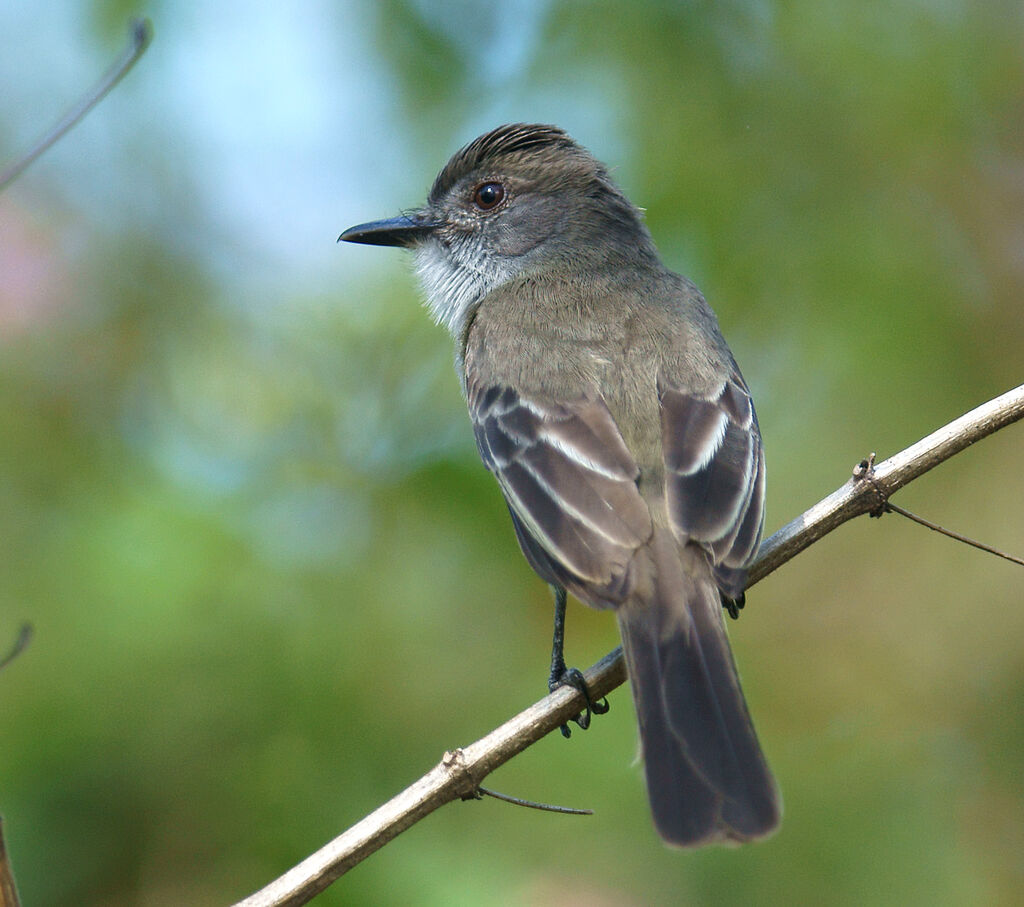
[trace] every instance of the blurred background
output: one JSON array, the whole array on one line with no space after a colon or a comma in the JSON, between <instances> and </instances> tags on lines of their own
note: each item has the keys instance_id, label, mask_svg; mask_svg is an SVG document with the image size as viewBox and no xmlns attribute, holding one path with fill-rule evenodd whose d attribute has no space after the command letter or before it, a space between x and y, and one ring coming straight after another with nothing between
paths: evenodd
<instances>
[{"instance_id":1,"label":"blurred background","mask_svg":"<svg viewBox=\"0 0 1024 907\"><path fill-rule=\"evenodd\" d=\"M773 531L844 482L868 451L885 457L1024 379L1024 21L1019 2L579 3L368 0L197 4L64 1L0 6L0 162L23 152L122 50L132 14L153 19L155 43L112 95L0 198L0 650L30 621L33 644L0 674L0 808L22 897L27 905L224 905L259 888L427 771L446 749L473 741L546 692L550 596L520 556L500 493L478 461L444 333L429 322L402 253L334 244L342 228L416 205L456 147L506 120L557 122L604 160L647 218L667 264L695 279L714 306L756 398L769 458L768 531ZM1016 902L1024 885L1024 572L892 516L847 524L757 586L731 633L752 711L784 793L787 813L779 835L758 846L677 854L661 846L650 825L627 691L588 733L546 739L489 778L491 787L527 798L595 809L591 819L540 814L490 801L446 806L336 883L316 904L991 904ZM900 493L897 503L1001 548L1024 553L1024 425L983 441ZM612 618L570 606L569 662L586 667L618 643Z\"/></svg>"}]
</instances>

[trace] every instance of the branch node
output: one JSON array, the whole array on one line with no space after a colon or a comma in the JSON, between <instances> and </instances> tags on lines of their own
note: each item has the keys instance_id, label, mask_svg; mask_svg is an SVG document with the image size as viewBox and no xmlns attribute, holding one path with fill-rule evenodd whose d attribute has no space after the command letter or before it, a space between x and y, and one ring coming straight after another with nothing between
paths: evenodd
<instances>
[{"instance_id":1,"label":"branch node","mask_svg":"<svg viewBox=\"0 0 1024 907\"><path fill-rule=\"evenodd\" d=\"M874 470L874 465L876 458L876 452L871 452L868 456L860 461L854 468L852 472L853 478L859 480L864 478L872 474Z\"/></svg>"},{"instance_id":2,"label":"branch node","mask_svg":"<svg viewBox=\"0 0 1024 907\"><path fill-rule=\"evenodd\" d=\"M441 764L452 780L454 791L462 800L481 799L482 795L479 792L479 779L474 776L462 748L455 748L444 753Z\"/></svg>"},{"instance_id":3,"label":"branch node","mask_svg":"<svg viewBox=\"0 0 1024 907\"><path fill-rule=\"evenodd\" d=\"M869 516L873 518L879 518L884 514L890 511L888 493L876 482L874 466L876 458L876 452L871 452L868 456L860 461L854 468L852 474L854 480L859 483L866 483L871 489L877 502L875 507L869 511Z\"/></svg>"},{"instance_id":4,"label":"branch node","mask_svg":"<svg viewBox=\"0 0 1024 907\"><path fill-rule=\"evenodd\" d=\"M868 513L871 518L879 518L886 513L897 513L921 525L968 545L1020 565L1024 567L1024 560L940 526L890 502L888 494L876 480L874 467L875 453L873 452L853 469L854 482L868 483L878 504Z\"/></svg>"}]
</instances>

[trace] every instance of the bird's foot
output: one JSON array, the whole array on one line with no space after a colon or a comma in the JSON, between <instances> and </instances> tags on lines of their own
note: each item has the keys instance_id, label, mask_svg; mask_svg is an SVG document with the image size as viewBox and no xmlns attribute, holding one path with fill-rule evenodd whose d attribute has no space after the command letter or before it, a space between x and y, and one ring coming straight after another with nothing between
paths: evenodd
<instances>
[{"instance_id":1,"label":"bird's foot","mask_svg":"<svg viewBox=\"0 0 1024 907\"><path fill-rule=\"evenodd\" d=\"M720 591L720 596L723 608L727 611L730 617L734 620L738 619L740 610L745 606L745 594L741 593L735 598L731 597Z\"/></svg>"},{"instance_id":2,"label":"bird's foot","mask_svg":"<svg viewBox=\"0 0 1024 907\"><path fill-rule=\"evenodd\" d=\"M589 728L592 715L598 715L608 713L610 706L606 698L594 702L583 673L576 668L566 668L563 663L559 669L553 667L548 683L549 688L552 692L560 686L569 686L579 691L584 697L586 704L585 710L572 719L583 731ZM571 735L571 731L567 724L563 724L560 729L563 736L568 739Z\"/></svg>"}]
</instances>

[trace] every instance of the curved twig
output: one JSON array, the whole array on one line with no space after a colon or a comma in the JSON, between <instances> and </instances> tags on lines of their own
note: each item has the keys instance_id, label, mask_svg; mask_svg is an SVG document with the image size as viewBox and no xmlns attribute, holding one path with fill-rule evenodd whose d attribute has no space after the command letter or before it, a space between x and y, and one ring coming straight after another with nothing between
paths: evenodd
<instances>
[{"instance_id":1,"label":"curved twig","mask_svg":"<svg viewBox=\"0 0 1024 907\"><path fill-rule=\"evenodd\" d=\"M31 624L25 623L20 627L18 635L9 652L0 658L0 669L4 668L16 658L28 645L32 637L33 629ZM2 902L0 902L0 907L2 907Z\"/></svg>"},{"instance_id":2,"label":"curved twig","mask_svg":"<svg viewBox=\"0 0 1024 907\"><path fill-rule=\"evenodd\" d=\"M25 169L54 144L74 126L98 103L107 95L130 70L145 51L152 38L152 26L147 19L135 19L130 24L130 42L122 57L111 66L91 89L26 153L0 172L0 192L20 175Z\"/></svg>"}]
</instances>

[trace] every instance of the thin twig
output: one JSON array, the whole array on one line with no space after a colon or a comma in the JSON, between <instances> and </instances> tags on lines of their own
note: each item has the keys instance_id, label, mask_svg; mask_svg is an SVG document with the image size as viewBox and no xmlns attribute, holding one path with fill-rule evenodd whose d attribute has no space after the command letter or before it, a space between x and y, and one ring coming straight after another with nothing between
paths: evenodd
<instances>
[{"instance_id":1,"label":"thin twig","mask_svg":"<svg viewBox=\"0 0 1024 907\"><path fill-rule=\"evenodd\" d=\"M152 38L153 32L150 22L142 18L131 21L129 45L120 59L107 70L99 80L61 120L24 155L10 164L0 175L0 192L4 189L32 163L72 128L101 100L109 93L130 70L145 51Z\"/></svg>"},{"instance_id":2,"label":"thin twig","mask_svg":"<svg viewBox=\"0 0 1024 907\"><path fill-rule=\"evenodd\" d=\"M582 693L564 685L470 746L449 752L429 773L269 885L239 903L235 907L295 907L305 903L354 866L422 818L450 801L473 796L487 775L580 712L585 702ZM880 492L887 496L973 443L1024 417L1024 384L970 412L875 467L871 484L858 475L763 542L751 570L749 585L753 585L814 542L849 519L878 509ZM620 647L583 674L592 697L600 699L627 679Z\"/></svg>"},{"instance_id":3,"label":"thin twig","mask_svg":"<svg viewBox=\"0 0 1024 907\"><path fill-rule=\"evenodd\" d=\"M26 623L21 626L18 635L10 651L2 658L0 658L0 669L4 668L20 654L26 647L31 640L33 629L31 624Z\"/></svg>"},{"instance_id":4,"label":"thin twig","mask_svg":"<svg viewBox=\"0 0 1024 907\"><path fill-rule=\"evenodd\" d=\"M482 787L477 787L477 794L484 795L515 805L550 812L573 815L594 815L593 810L560 806L532 801L508 795Z\"/></svg>"},{"instance_id":5,"label":"thin twig","mask_svg":"<svg viewBox=\"0 0 1024 907\"><path fill-rule=\"evenodd\" d=\"M890 502L886 502L885 509L901 515L927 528L968 545L999 557L1024 567L1024 559L1022 559L943 527Z\"/></svg>"}]
</instances>

